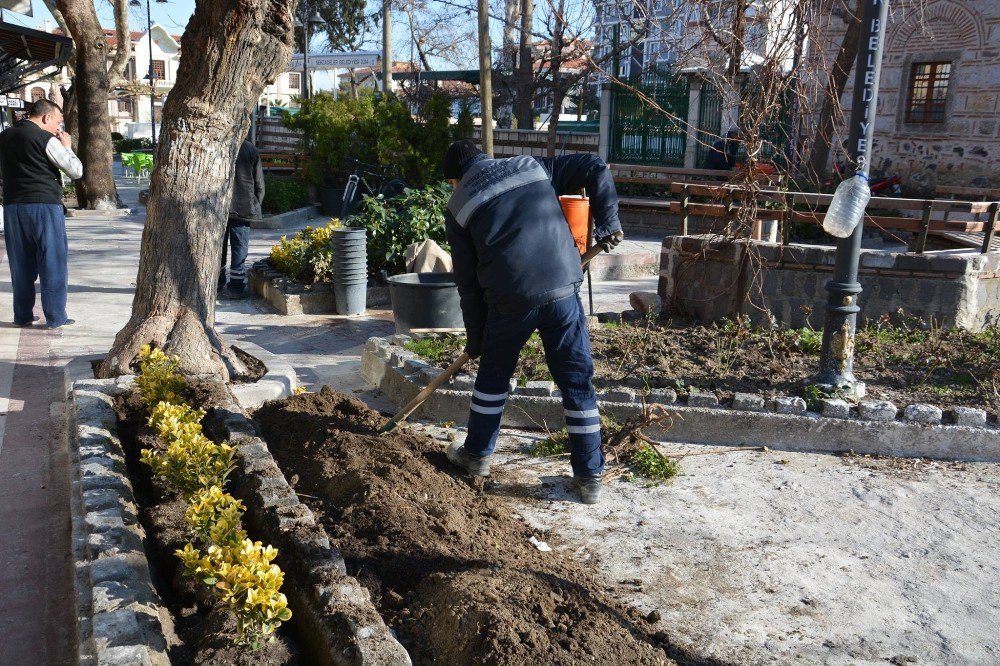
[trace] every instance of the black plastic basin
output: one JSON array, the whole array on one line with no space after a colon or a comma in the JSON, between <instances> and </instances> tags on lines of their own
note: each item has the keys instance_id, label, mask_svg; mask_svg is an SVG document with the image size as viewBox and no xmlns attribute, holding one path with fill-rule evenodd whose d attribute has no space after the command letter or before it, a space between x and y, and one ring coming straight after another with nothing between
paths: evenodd
<instances>
[{"instance_id":1,"label":"black plastic basin","mask_svg":"<svg viewBox=\"0 0 1000 666\"><path fill-rule=\"evenodd\" d=\"M396 331L401 334L416 329L443 328L464 328L457 285L453 281L453 273L406 273L389 277L388 280Z\"/></svg>"}]
</instances>

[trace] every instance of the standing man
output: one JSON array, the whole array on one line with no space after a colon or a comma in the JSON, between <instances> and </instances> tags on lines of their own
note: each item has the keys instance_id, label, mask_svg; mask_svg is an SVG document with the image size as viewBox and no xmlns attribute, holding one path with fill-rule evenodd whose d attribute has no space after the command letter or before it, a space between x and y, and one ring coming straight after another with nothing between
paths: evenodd
<instances>
[{"instance_id":1,"label":"standing man","mask_svg":"<svg viewBox=\"0 0 1000 666\"><path fill-rule=\"evenodd\" d=\"M624 238L618 217L617 195L607 165L595 155L573 155L552 159L537 159L525 156L502 160L490 159L468 139L450 145L444 159L444 174L455 189L446 212L447 237L453 253L455 279L459 289L468 342L465 352L480 359L472 400L466 441L449 445L447 458L475 476L489 476L489 457L494 450L509 386L521 349L535 330L540 332L548 367L561 391L571 448L571 465L584 503L595 504L599 499L604 462L596 397L592 382L593 370L588 330L578 292L582 277L580 256L556 195L575 193L585 186L590 194L598 242L608 251Z\"/></svg>"},{"instance_id":2,"label":"standing man","mask_svg":"<svg viewBox=\"0 0 1000 666\"><path fill-rule=\"evenodd\" d=\"M83 177L83 166L71 148L71 137L62 129L63 115L59 106L43 98L30 106L27 116L0 134L0 165L4 186L4 237L11 277L15 326L29 326L38 319L33 314L36 278L40 280L42 308L47 328L57 328L75 323L66 313L68 277L67 261L68 252L60 168L73 180Z\"/></svg>"},{"instance_id":3,"label":"standing man","mask_svg":"<svg viewBox=\"0 0 1000 666\"><path fill-rule=\"evenodd\" d=\"M251 222L262 218L262 207L265 191L261 159L257 150L247 137L242 143L236 161L230 211L226 231L223 238L221 268L218 284L218 290L220 297L226 287L226 258L228 245L230 254L228 296L235 299L245 298L246 280L245 263L248 251Z\"/></svg>"}]
</instances>

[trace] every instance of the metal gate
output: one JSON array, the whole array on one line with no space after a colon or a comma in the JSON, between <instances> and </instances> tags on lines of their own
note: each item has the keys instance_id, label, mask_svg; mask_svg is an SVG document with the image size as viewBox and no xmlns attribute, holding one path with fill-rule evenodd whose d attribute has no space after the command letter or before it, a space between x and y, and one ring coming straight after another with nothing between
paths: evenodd
<instances>
[{"instance_id":1,"label":"metal gate","mask_svg":"<svg viewBox=\"0 0 1000 666\"><path fill-rule=\"evenodd\" d=\"M612 162L683 167L686 147L686 128L689 92L689 83L685 77L674 74L665 68L650 70L629 79L626 85L615 85L611 90L610 157ZM656 108L641 96L648 97L660 108Z\"/></svg>"},{"instance_id":2,"label":"metal gate","mask_svg":"<svg viewBox=\"0 0 1000 666\"><path fill-rule=\"evenodd\" d=\"M707 81L702 84L700 95L695 168L703 168L712 146L721 137L722 99L719 89Z\"/></svg>"}]
</instances>

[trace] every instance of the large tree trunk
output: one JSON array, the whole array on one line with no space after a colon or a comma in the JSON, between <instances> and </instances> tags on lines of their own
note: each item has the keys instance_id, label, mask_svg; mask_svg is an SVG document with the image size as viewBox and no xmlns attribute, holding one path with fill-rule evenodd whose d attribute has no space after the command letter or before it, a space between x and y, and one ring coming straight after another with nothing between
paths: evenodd
<instances>
[{"instance_id":1,"label":"large tree trunk","mask_svg":"<svg viewBox=\"0 0 1000 666\"><path fill-rule=\"evenodd\" d=\"M498 112L497 127L503 129L510 129L512 125L513 113L513 99L511 83L518 49L518 24L520 20L522 0L505 0L504 7L505 18L503 27L501 57L498 69L501 73L499 84L500 103Z\"/></svg>"},{"instance_id":2,"label":"large tree trunk","mask_svg":"<svg viewBox=\"0 0 1000 666\"><path fill-rule=\"evenodd\" d=\"M77 106L79 135L78 139L79 155L84 167L84 176L75 183L79 206L90 209L117 208L117 193L112 171L112 147L108 99L107 43L92 1L72 0L58 0L57 4L74 40L76 49L76 61L73 90L73 100Z\"/></svg>"},{"instance_id":3,"label":"large tree trunk","mask_svg":"<svg viewBox=\"0 0 1000 666\"><path fill-rule=\"evenodd\" d=\"M857 55L861 24L862 2L859 0L854 9L854 13L846 17L846 31L825 88L822 105L815 133L810 150L809 178L818 183L825 177L830 154L830 145L837 114L840 108L840 101Z\"/></svg>"},{"instance_id":4,"label":"large tree trunk","mask_svg":"<svg viewBox=\"0 0 1000 666\"><path fill-rule=\"evenodd\" d=\"M214 329L215 303L222 239L229 208L234 167L239 146L248 129L251 110L267 82L280 74L291 53L293 25L292 10L295 0L199 0L184 34L185 45L174 87L166 103L141 248L138 277L131 318L118 335L99 372L103 378L126 373L142 345L152 343L179 357L182 373L214 373L226 379L245 373L245 369Z\"/></svg>"},{"instance_id":5,"label":"large tree trunk","mask_svg":"<svg viewBox=\"0 0 1000 666\"><path fill-rule=\"evenodd\" d=\"M555 24L551 40L551 87L553 98L553 104L547 132L547 156L551 158L556 157L556 147L558 136L558 130L559 118L567 89L564 86L560 77L561 65L563 58L565 27L565 0L560 0L555 12Z\"/></svg>"},{"instance_id":6,"label":"large tree trunk","mask_svg":"<svg viewBox=\"0 0 1000 666\"><path fill-rule=\"evenodd\" d=\"M534 95L534 80L533 59L530 46L533 24L534 0L523 0L520 29L517 83L517 93L515 103L516 118L518 129L534 129L533 107Z\"/></svg>"}]
</instances>

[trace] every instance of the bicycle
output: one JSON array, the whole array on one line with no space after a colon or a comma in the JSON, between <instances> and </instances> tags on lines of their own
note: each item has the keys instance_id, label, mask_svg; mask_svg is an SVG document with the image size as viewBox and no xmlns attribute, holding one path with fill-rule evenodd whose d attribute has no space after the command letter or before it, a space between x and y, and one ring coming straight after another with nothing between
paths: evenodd
<instances>
[{"instance_id":1,"label":"bicycle","mask_svg":"<svg viewBox=\"0 0 1000 666\"><path fill-rule=\"evenodd\" d=\"M400 195L408 186L400 178L393 176L393 167L368 164L355 159L351 159L348 161L356 166L354 172L349 176L344 192L340 214L340 219L347 219L352 213L359 187L363 188L361 193L376 196L380 195L388 200ZM375 185L366 180L365 176L372 180Z\"/></svg>"}]
</instances>

